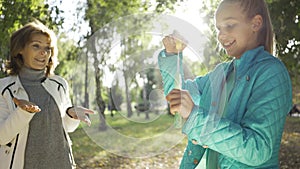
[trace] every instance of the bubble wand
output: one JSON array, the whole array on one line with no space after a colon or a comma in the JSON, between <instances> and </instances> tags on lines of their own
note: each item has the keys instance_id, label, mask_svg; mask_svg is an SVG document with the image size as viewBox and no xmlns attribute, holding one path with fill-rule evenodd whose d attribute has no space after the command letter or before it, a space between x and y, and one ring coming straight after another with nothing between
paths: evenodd
<instances>
[{"instance_id":1,"label":"bubble wand","mask_svg":"<svg viewBox=\"0 0 300 169\"><path fill-rule=\"evenodd\" d=\"M179 40L175 39L175 41L177 52L177 69L175 75L174 83L175 83L174 89L181 89L182 85L182 82L180 70L180 49L182 49L182 44ZM174 127L177 128L181 128L183 124L183 119L179 112L176 111L175 113L174 120Z\"/></svg>"}]
</instances>

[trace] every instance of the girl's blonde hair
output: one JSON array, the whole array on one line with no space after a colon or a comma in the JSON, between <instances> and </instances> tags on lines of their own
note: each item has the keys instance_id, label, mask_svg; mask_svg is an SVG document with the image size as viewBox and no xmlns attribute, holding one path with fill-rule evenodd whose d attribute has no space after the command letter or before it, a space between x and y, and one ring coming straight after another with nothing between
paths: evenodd
<instances>
[{"instance_id":1,"label":"girl's blonde hair","mask_svg":"<svg viewBox=\"0 0 300 169\"><path fill-rule=\"evenodd\" d=\"M252 19L254 16L259 15L262 17L263 21L262 29L260 31L258 37L259 44L265 47L265 50L272 54L274 54L274 37L273 28L267 4L264 0L223 0L220 5L223 3L239 3L242 9L245 13L248 18L248 19Z\"/></svg>"},{"instance_id":2,"label":"girl's blonde hair","mask_svg":"<svg viewBox=\"0 0 300 169\"><path fill-rule=\"evenodd\" d=\"M46 76L48 76L53 73L54 73L54 70L57 65L58 61L57 56L58 52L57 45L57 39L55 33L39 21L35 20L35 21L29 23L24 26L12 34L10 41L10 57L7 65L6 66L7 73L10 75L18 75L24 63L23 60L22 56L19 52L24 49L27 43L29 43L33 34L40 34L45 35L50 38L51 42L51 53L48 64L47 64L45 72Z\"/></svg>"}]
</instances>

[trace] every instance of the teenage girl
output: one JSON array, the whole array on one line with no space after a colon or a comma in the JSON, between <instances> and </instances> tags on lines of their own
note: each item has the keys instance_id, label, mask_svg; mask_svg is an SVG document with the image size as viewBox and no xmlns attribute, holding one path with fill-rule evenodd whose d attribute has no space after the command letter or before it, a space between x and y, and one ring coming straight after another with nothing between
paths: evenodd
<instances>
[{"instance_id":1,"label":"teenage girl","mask_svg":"<svg viewBox=\"0 0 300 169\"><path fill-rule=\"evenodd\" d=\"M185 169L196 168L206 150L206 168L210 169L223 168L241 169L250 168L280 168L278 159L281 139L287 114L292 107L292 90L290 78L287 69L279 59L273 56L273 35L272 26L266 2L262 0L223 0L218 7L215 16L215 21L218 40L228 55L232 57L232 61L217 65L215 69L204 76L185 81L182 85L182 89L174 89L174 66L177 61L177 54L179 53L182 65L182 52L186 45L175 45L181 40L179 36L171 35L167 36L162 40L165 48L159 55L159 63L164 85L164 92L169 103L171 113L179 112L186 121L181 131L188 136L188 143L180 167Z\"/></svg>"}]
</instances>

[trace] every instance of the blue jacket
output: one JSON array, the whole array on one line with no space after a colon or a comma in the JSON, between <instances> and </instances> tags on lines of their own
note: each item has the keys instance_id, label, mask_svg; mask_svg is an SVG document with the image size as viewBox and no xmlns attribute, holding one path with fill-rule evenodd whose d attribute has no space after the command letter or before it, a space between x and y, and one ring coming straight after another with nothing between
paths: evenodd
<instances>
[{"instance_id":1,"label":"blue jacket","mask_svg":"<svg viewBox=\"0 0 300 169\"><path fill-rule=\"evenodd\" d=\"M202 77L198 77L193 80L187 80L182 84L182 88L189 91L191 95L195 105L190 115L182 129L183 133L187 135L189 142L182 160L180 168L190 169L195 168L206 150L203 146L208 146L208 150L213 150L219 154L217 159L219 168L229 168L233 169L250 168L279 168L279 164L278 159L281 139L286 117L292 105L292 90L290 78L287 70L282 62L264 50L262 46L255 49L245 52L238 61L238 65L233 61L220 64L212 71ZM168 58L163 50L159 56L159 64L164 85L164 92L166 96L174 87L174 63L176 63L176 56L170 56ZM226 91L226 80L229 74L234 71L234 79L233 90ZM224 107L220 107L224 99L221 98L222 92L226 92L228 97ZM191 141L196 141L197 145L191 143ZM182 54L180 57L182 63Z\"/></svg>"}]
</instances>

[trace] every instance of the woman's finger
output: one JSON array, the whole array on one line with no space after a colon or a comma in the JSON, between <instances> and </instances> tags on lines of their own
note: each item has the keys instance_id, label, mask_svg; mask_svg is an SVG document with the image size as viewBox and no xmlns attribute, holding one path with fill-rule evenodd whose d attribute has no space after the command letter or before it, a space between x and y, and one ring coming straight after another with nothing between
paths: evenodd
<instances>
[{"instance_id":1,"label":"woman's finger","mask_svg":"<svg viewBox=\"0 0 300 169\"><path fill-rule=\"evenodd\" d=\"M13 100L13 101L18 107L20 104L20 100L14 97Z\"/></svg>"},{"instance_id":2,"label":"woman's finger","mask_svg":"<svg viewBox=\"0 0 300 169\"><path fill-rule=\"evenodd\" d=\"M94 114L96 113L92 110L79 106L75 107L74 108L74 109L76 113L79 112L83 114Z\"/></svg>"},{"instance_id":3,"label":"woman's finger","mask_svg":"<svg viewBox=\"0 0 300 169\"><path fill-rule=\"evenodd\" d=\"M89 109L86 109L84 110L85 114L95 114L95 112Z\"/></svg>"},{"instance_id":4,"label":"woman's finger","mask_svg":"<svg viewBox=\"0 0 300 169\"><path fill-rule=\"evenodd\" d=\"M88 126L91 126L91 121L87 115L86 114L84 121Z\"/></svg>"},{"instance_id":5,"label":"woman's finger","mask_svg":"<svg viewBox=\"0 0 300 169\"><path fill-rule=\"evenodd\" d=\"M18 99L14 97L13 100L13 101L17 106L26 111L32 113L36 113L41 111L41 110L38 106L31 102L24 100Z\"/></svg>"}]
</instances>

